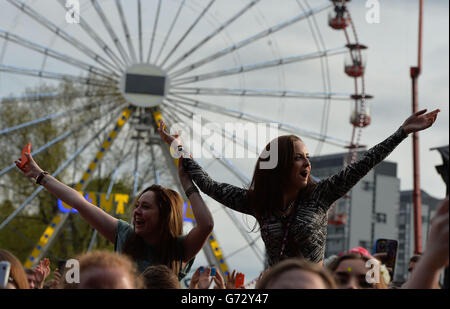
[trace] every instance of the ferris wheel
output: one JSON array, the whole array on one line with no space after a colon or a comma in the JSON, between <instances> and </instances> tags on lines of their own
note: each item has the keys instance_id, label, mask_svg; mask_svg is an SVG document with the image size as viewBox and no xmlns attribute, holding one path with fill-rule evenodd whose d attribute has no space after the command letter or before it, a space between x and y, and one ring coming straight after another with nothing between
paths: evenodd
<instances>
[{"instance_id":1,"label":"ferris wheel","mask_svg":"<svg viewBox=\"0 0 450 309\"><path fill-rule=\"evenodd\" d=\"M100 174L110 177L109 190L100 197L85 197L108 202L115 181L123 175L123 171L132 171L133 189L128 196L117 197L122 210L145 184L153 183L180 188L176 176L176 162L165 145L161 145L155 129L159 120L164 119L169 126L181 126L181 131L195 132L196 121L221 135L226 143L220 147L203 136L192 136L210 156L199 160L208 172L219 167L238 185L249 185L251 169L244 169L239 161L222 155L226 147L242 147L258 156L262 148L254 145L252 138L227 131L224 123L271 124L282 134L296 134L315 147L315 154L320 154L324 146L348 150L350 155L360 148L361 130L371 123L366 101L372 97L366 93L364 78L366 62L364 52L367 47L360 43L349 9L349 0L328 1L284 0L282 6L278 0L138 0L126 1L116 0L45 1L3 0L0 22L0 106L23 110L36 102L67 100L58 110L37 112L36 118L12 125L0 124L0 137L11 140L22 131L46 122L65 123L68 130L43 145L34 145L33 154L39 162L39 154L63 141L74 141L67 160L52 174L56 176L69 169L76 188L82 193L97 168L102 167ZM204 250L208 262L219 266L223 274L228 271L227 261L248 249L263 266L264 250L261 238L251 235L242 217L216 204L213 209L215 216L225 213L246 245L242 247L226 244L227 235L213 234ZM61 206L24 264L30 267L47 252L73 212L66 204ZM17 199L18 207L0 223L0 231L32 204L43 188L38 188L31 196ZM0 182L14 170L14 166L0 166ZM119 157L110 157L108 150L114 147L122 151ZM96 232L92 233L89 250L95 246ZM191 219L187 203L185 213L187 221Z\"/></svg>"}]
</instances>

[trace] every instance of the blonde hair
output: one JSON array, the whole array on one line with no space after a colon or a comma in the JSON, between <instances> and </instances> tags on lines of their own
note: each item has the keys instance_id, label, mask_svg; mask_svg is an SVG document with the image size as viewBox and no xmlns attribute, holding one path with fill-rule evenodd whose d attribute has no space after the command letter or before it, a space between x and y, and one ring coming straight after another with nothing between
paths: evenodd
<instances>
[{"instance_id":1,"label":"blonde hair","mask_svg":"<svg viewBox=\"0 0 450 309\"><path fill-rule=\"evenodd\" d=\"M277 278L283 273L292 270L301 270L311 272L317 275L321 278L327 289L336 289L337 287L335 282L331 274L325 269L317 264L312 263L302 259L292 258L294 259L288 259L281 262L269 269L263 274L261 279L256 283L256 289L267 289L270 282Z\"/></svg>"},{"instance_id":2,"label":"blonde hair","mask_svg":"<svg viewBox=\"0 0 450 309\"><path fill-rule=\"evenodd\" d=\"M136 265L130 258L125 255L118 253L106 251L93 251L81 255L76 259L79 261L80 273L80 280L83 272L94 269L117 269L119 268L125 270L130 277L135 289L140 289L144 287L143 280L139 277ZM65 289L69 289L78 288L78 284L73 284L65 283L64 286Z\"/></svg>"}]
</instances>

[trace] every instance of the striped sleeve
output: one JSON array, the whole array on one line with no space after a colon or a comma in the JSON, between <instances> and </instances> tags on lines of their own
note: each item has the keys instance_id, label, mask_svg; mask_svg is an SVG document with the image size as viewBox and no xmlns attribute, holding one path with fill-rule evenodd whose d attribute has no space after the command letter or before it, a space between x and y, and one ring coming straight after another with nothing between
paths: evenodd
<instances>
[{"instance_id":1,"label":"striped sleeve","mask_svg":"<svg viewBox=\"0 0 450 309\"><path fill-rule=\"evenodd\" d=\"M196 161L190 158L183 158L183 166L185 170L192 178L201 191L220 203L227 207L239 212L250 215L254 215L253 209L252 211L247 200L247 190L229 184L216 182L202 169Z\"/></svg>"},{"instance_id":2,"label":"striped sleeve","mask_svg":"<svg viewBox=\"0 0 450 309\"><path fill-rule=\"evenodd\" d=\"M389 155L407 136L402 127L384 141L367 151L362 158L346 167L338 173L318 183L318 185L315 190L322 202L320 204L328 210L331 205L338 199L345 195L359 181L372 169Z\"/></svg>"}]
</instances>

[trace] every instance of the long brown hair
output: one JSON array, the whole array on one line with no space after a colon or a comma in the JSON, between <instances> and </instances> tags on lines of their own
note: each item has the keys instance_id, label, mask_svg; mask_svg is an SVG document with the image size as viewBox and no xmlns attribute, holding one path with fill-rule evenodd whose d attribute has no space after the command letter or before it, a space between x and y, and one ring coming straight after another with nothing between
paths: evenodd
<instances>
[{"instance_id":1,"label":"long brown hair","mask_svg":"<svg viewBox=\"0 0 450 309\"><path fill-rule=\"evenodd\" d=\"M158 251L154 265L159 264L168 266L177 275L180 268L180 257L177 257L177 238L181 236L183 231L183 222L182 209L183 201L181 196L176 191L157 185L153 185L142 192L137 196L133 203L133 209L136 208L139 198L145 193L150 191L155 194L156 199L159 210L159 225L160 223ZM133 232L128 238L124 245L123 253L127 254L134 258L145 258L144 248L145 244L144 239L140 236Z\"/></svg>"},{"instance_id":2,"label":"long brown hair","mask_svg":"<svg viewBox=\"0 0 450 309\"><path fill-rule=\"evenodd\" d=\"M267 145L264 152L259 158L256 165L253 177L248 193L249 202L254 211L258 220L265 216L271 214L276 210L281 209L284 205L284 198L283 194L290 185L290 175L294 162L294 142L298 141L303 142L300 138L294 135L280 136ZM261 163L268 163L272 159L274 154L278 156L277 164L274 168L270 169L261 168ZM315 183L309 176L307 187L300 193L305 197L310 194L315 184Z\"/></svg>"},{"instance_id":3,"label":"long brown hair","mask_svg":"<svg viewBox=\"0 0 450 309\"><path fill-rule=\"evenodd\" d=\"M10 277L12 278L17 289L29 289L29 286L27 276L23 267L17 257L16 257L8 251L3 249L0 249L0 261L6 261L10 263Z\"/></svg>"}]
</instances>

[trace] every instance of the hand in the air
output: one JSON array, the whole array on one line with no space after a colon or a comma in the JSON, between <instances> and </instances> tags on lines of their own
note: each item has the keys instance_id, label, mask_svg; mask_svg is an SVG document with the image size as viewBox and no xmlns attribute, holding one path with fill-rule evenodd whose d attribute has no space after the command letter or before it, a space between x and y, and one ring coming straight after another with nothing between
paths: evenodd
<instances>
[{"instance_id":1,"label":"hand in the air","mask_svg":"<svg viewBox=\"0 0 450 309\"><path fill-rule=\"evenodd\" d=\"M440 110L438 109L426 114L424 114L428 111L426 109L416 113L411 116L404 122L402 126L405 131L406 134L408 134L424 130L432 126L436 120Z\"/></svg>"}]
</instances>

